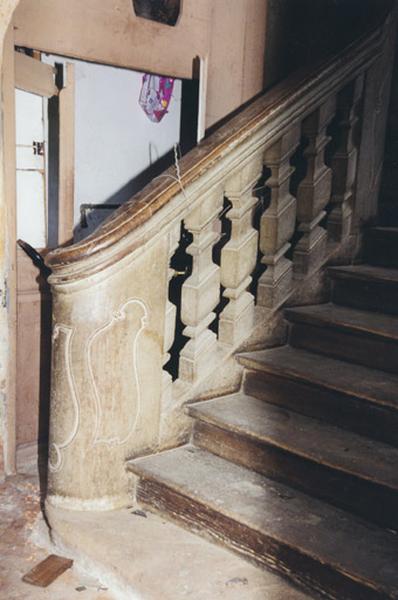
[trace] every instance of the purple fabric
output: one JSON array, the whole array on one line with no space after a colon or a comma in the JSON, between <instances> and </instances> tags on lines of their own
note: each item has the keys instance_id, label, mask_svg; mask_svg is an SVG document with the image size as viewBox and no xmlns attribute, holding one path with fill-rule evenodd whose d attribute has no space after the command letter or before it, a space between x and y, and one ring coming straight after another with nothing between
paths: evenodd
<instances>
[{"instance_id":1,"label":"purple fabric","mask_svg":"<svg viewBox=\"0 0 398 600\"><path fill-rule=\"evenodd\" d=\"M139 99L139 104L152 122L160 122L164 116L168 111L168 107L170 103L174 85L174 79L172 78L148 74L143 74L142 86Z\"/></svg>"}]
</instances>

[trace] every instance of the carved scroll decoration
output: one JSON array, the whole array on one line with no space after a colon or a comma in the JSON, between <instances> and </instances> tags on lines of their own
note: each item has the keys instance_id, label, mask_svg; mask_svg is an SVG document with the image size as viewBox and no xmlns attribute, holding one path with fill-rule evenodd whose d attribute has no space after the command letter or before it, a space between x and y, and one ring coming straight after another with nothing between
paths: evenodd
<instances>
[{"instance_id":1,"label":"carved scroll decoration","mask_svg":"<svg viewBox=\"0 0 398 600\"><path fill-rule=\"evenodd\" d=\"M53 333L53 341L56 341L62 331L65 335L64 358L65 370L71 397L74 414L73 425L67 438L61 443L51 443L49 449L49 470L56 473L62 469L64 457L62 451L66 449L74 440L78 432L80 424L80 402L72 367L72 344L75 332L75 328L61 324L56 324ZM53 452L56 458L54 463L51 458Z\"/></svg>"},{"instance_id":2,"label":"carved scroll decoration","mask_svg":"<svg viewBox=\"0 0 398 600\"><path fill-rule=\"evenodd\" d=\"M121 305L117 311L113 313L111 319L104 325L93 332L90 336L87 342L87 348L88 368L95 399L95 417L93 439L92 445L102 444L106 444L110 446L124 445L135 429L140 415L141 407L141 392L138 374L138 342L142 332L146 326L149 312L143 301L133 298L131 298ZM104 404L99 391L94 371L92 356L94 342L103 334L110 329L117 323L123 321L127 318L126 310L128 306L134 305L138 305L143 310L143 315L140 319L140 326L135 335L132 345L132 360L133 376L137 392L136 399L136 405L132 407L130 416L131 420L128 425L127 432L124 436L117 435L112 437L104 435L100 432L104 429L104 413L103 408ZM135 408L135 414L132 418L133 413Z\"/></svg>"}]
</instances>

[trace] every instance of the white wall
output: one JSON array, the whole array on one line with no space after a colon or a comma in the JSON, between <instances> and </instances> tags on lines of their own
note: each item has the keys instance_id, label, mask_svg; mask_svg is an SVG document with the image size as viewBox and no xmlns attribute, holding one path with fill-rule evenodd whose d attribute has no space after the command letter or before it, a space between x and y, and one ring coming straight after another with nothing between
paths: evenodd
<instances>
[{"instance_id":1,"label":"white wall","mask_svg":"<svg viewBox=\"0 0 398 600\"><path fill-rule=\"evenodd\" d=\"M173 97L169 106L169 113L165 115L160 123L151 122L138 103L142 79L141 73L123 69L48 55L44 55L42 60L50 64L70 62L75 64L76 95L75 164L75 225L79 224L81 203L97 203L125 201L131 194L132 180L150 165L172 148L174 143L179 141L180 128L181 80L175 80ZM110 211L97 211L89 216L89 231L93 229L93 224L108 215ZM88 234L88 230L76 231L78 238Z\"/></svg>"}]
</instances>

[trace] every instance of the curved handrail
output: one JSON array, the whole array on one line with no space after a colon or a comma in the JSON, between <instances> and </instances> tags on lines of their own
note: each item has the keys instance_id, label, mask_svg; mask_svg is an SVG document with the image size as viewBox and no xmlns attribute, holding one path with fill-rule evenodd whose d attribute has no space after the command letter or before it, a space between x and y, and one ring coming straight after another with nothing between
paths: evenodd
<instances>
[{"instance_id":1,"label":"curved handrail","mask_svg":"<svg viewBox=\"0 0 398 600\"><path fill-rule=\"evenodd\" d=\"M318 61L310 66L297 71L280 83L256 99L182 158L180 162L181 183L185 188L199 178L224 157L229 150L239 145L261 128L266 126L271 128L284 113L296 115L300 106L302 112L308 99L320 94L325 88L329 90L363 66L369 64L376 58L382 46L384 26L389 18L392 2L390 2L378 21L361 34L359 38L330 58ZM81 261L91 260L109 250L128 234L138 229L177 195L181 192L180 183L173 178L164 177L154 180L116 211L92 234L80 242L70 246L57 248L46 256L46 264L57 274ZM132 239L130 251L137 246ZM173 175L172 167L164 173Z\"/></svg>"}]
</instances>

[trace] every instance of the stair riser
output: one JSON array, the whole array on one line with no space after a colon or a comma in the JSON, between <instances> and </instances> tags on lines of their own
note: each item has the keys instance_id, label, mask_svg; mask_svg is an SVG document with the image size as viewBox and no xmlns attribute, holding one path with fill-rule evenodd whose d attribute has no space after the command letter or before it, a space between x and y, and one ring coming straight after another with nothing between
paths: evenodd
<instances>
[{"instance_id":1,"label":"stair riser","mask_svg":"<svg viewBox=\"0 0 398 600\"><path fill-rule=\"evenodd\" d=\"M293 410L306 416L318 418L332 424L371 438L394 445L398 445L398 412L381 407L343 392L332 390L313 384L287 378L263 371L247 371L244 382L244 393L281 407Z\"/></svg>"},{"instance_id":2,"label":"stair riser","mask_svg":"<svg viewBox=\"0 0 398 600\"><path fill-rule=\"evenodd\" d=\"M158 482L141 479L137 489L137 499L143 505L162 514L187 527L238 553L243 556L284 575L299 585L320 593L322 597L337 600L387 600L387 596L382 592L371 588L346 576L330 566L319 562L314 558L304 554L297 549L289 547L279 541L252 529L243 523L221 514L214 508L203 503L198 499L189 497Z\"/></svg>"},{"instance_id":3,"label":"stair riser","mask_svg":"<svg viewBox=\"0 0 398 600\"><path fill-rule=\"evenodd\" d=\"M289 341L292 346L323 354L335 358L395 373L398 373L398 344L392 341L383 338L336 328L317 326L307 323L295 323L291 329Z\"/></svg>"},{"instance_id":4,"label":"stair riser","mask_svg":"<svg viewBox=\"0 0 398 600\"><path fill-rule=\"evenodd\" d=\"M398 493L376 484L334 469L328 466L300 456L267 442L260 442L249 437L225 430L207 422L197 421L194 428L194 444L216 455L310 494L361 516L383 526L398 529L398 516L396 508L398 504Z\"/></svg>"},{"instance_id":5,"label":"stair riser","mask_svg":"<svg viewBox=\"0 0 398 600\"><path fill-rule=\"evenodd\" d=\"M398 286L381 282L364 281L351 279L353 280L335 280L332 293L332 301L336 304L347 306L364 310L372 310L397 315L398 313Z\"/></svg>"},{"instance_id":6,"label":"stair riser","mask_svg":"<svg viewBox=\"0 0 398 600\"><path fill-rule=\"evenodd\" d=\"M371 234L366 244L366 262L373 265L398 268L398 235L382 233L377 234Z\"/></svg>"}]
</instances>

